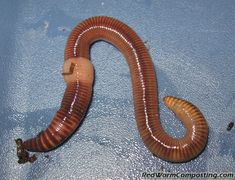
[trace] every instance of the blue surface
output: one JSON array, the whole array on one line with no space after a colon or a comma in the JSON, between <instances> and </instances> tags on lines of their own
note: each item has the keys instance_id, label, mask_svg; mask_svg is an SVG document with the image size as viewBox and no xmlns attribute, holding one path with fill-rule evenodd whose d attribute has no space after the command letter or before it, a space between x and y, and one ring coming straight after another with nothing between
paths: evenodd
<instances>
[{"instance_id":1,"label":"blue surface","mask_svg":"<svg viewBox=\"0 0 235 180\"><path fill-rule=\"evenodd\" d=\"M235 172L235 129L226 132L227 124L235 119L235 0L203 0L193 1L155 0L135 1L131 0L121 1L115 0L77 1L73 0L67 1L0 1L0 34L0 93L1 106L0 137L1 142L0 151L1 155L0 174L0 179L120 179L140 179L143 172ZM55 112L59 107L65 86L61 73L65 43L72 28L84 19L99 15L105 15L114 17L124 22L133 28L145 42L153 59L158 77L160 99L169 94L189 100L199 107L207 119L210 130L208 145L203 153L195 160L182 164L172 164L153 156L144 145L138 133L134 116L130 77L127 65L121 53L114 47L104 42L95 43L91 51L91 58L96 70L96 79L93 100L85 121L75 134L61 147L48 153L49 160L42 153L34 164L19 165L17 161L14 140L19 137L26 139L36 135L49 124ZM168 133L175 137L183 136L184 128L168 109L161 104L161 122Z\"/></svg>"}]
</instances>

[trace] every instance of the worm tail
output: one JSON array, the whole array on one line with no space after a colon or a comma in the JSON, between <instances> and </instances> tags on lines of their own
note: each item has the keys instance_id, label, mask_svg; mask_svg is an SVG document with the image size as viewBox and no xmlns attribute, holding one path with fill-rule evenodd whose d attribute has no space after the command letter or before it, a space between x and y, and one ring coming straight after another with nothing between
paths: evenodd
<instances>
[{"instance_id":1,"label":"worm tail","mask_svg":"<svg viewBox=\"0 0 235 180\"><path fill-rule=\"evenodd\" d=\"M164 97L164 102L167 107L174 112L176 116L183 124L186 129L185 135L181 138L174 138L170 136L163 130L161 126L156 127L151 121L146 128L146 122L143 126L138 126L140 130L140 133L146 145L152 153L165 160L173 162L186 162L198 156L204 149L208 139L208 126L206 121L203 115L197 107L191 103L185 100L170 96Z\"/></svg>"},{"instance_id":2,"label":"worm tail","mask_svg":"<svg viewBox=\"0 0 235 180\"><path fill-rule=\"evenodd\" d=\"M23 143L25 149L29 151L34 151L38 152L43 151L43 152L51 150L55 148L66 140L76 129L79 125L85 114L91 98L92 90L92 85L87 84L80 82L75 82L67 85L67 87L61 104L61 108L57 111L52 121L46 130L42 131L39 135L31 139L27 140Z\"/></svg>"}]
</instances>

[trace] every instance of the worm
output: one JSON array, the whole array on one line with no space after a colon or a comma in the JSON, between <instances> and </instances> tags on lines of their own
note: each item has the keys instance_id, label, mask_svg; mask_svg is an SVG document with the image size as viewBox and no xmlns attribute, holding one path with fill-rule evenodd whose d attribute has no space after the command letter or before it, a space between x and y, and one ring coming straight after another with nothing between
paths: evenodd
<instances>
[{"instance_id":1,"label":"worm","mask_svg":"<svg viewBox=\"0 0 235 180\"><path fill-rule=\"evenodd\" d=\"M132 83L135 115L139 133L148 149L156 156L166 161L173 162L186 162L198 156L204 150L208 137L208 125L203 115L197 107L188 101L170 96L164 97L164 102L168 108L172 110L181 121L186 129L185 135L180 138L174 138L168 135L164 130L160 122L157 83L154 66L148 51L140 38L129 26L114 18L103 16L99 16L86 19L74 28L69 37L65 48L63 74L67 87L64 94L60 108L56 113L52 121L47 128L36 136L23 142L23 146L27 151L46 152L58 147L61 144L76 130L85 115L91 99L93 84L93 67L90 60L90 46L97 41L102 40L112 44L120 50L126 59L130 71Z\"/></svg>"}]
</instances>

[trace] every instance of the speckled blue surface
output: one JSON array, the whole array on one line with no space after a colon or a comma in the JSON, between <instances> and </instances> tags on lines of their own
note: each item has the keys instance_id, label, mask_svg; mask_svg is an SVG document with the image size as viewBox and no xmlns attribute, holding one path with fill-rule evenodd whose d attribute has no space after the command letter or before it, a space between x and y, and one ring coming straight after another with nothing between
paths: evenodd
<instances>
[{"instance_id":1,"label":"speckled blue surface","mask_svg":"<svg viewBox=\"0 0 235 180\"><path fill-rule=\"evenodd\" d=\"M235 119L235 0L222 0L174 1L140 0L136 1L100 0L92 1L88 0L52 1L6 1L0 1L0 81L0 111L1 115L0 126L1 154L0 179L118 179L140 179L143 172L235 172L235 129L226 132L227 124ZM116 48L104 42L95 43L91 51L91 58L96 70L96 79L93 100L85 121L75 134L61 147L48 153L49 159L42 153L34 164L19 165L17 161L14 140L19 137L25 139L34 136L48 125L59 106L65 87L61 72L65 44L68 36L73 27L86 18L99 15L105 15L114 17L126 23L136 31L146 44L153 59L158 77L160 99L169 94L189 100L199 107L207 119L210 130L208 145L203 153L195 160L182 164L172 164L153 156L144 145L138 133L134 117L131 85L129 71L123 56ZM168 133L175 137L180 137L184 132L184 128L171 112L160 103L162 124Z\"/></svg>"}]
</instances>

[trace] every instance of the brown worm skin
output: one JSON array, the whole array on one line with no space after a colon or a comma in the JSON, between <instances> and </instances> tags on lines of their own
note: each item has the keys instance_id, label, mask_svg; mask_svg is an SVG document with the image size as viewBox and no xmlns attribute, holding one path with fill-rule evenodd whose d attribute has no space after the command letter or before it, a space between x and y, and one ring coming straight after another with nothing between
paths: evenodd
<instances>
[{"instance_id":1,"label":"brown worm skin","mask_svg":"<svg viewBox=\"0 0 235 180\"><path fill-rule=\"evenodd\" d=\"M77 83L75 82L67 85L63 99L61 104L61 108L56 113L52 121L46 130L39 133L39 135L35 137L24 142L24 147L29 151L43 152L51 150L55 148L62 143L73 133L80 123L84 116L91 98L92 90L91 86L81 82ZM74 103L73 107L70 105Z\"/></svg>"},{"instance_id":2,"label":"brown worm skin","mask_svg":"<svg viewBox=\"0 0 235 180\"><path fill-rule=\"evenodd\" d=\"M103 40L112 44L118 48L122 52L126 59L130 70L132 82L134 102L135 115L139 132L145 144L152 153L164 160L172 162L185 162L194 158L200 154L204 148L206 144L208 136L208 127L204 117L197 107L187 101L171 97L165 97L164 102L180 119L184 125L187 131L184 137L177 139L170 136L165 132L160 123L158 99L157 82L153 63L147 49L142 41L136 33L127 25L113 18L102 16L90 18L82 22L73 29L68 39L65 50L65 61L71 58L80 57L90 59L90 48L93 43L99 40ZM84 82L74 82L68 84L62 101L60 110L56 114L48 128L37 136L24 142L24 147L29 151L48 151L55 148L71 135L79 125L85 114L91 98L92 84L87 84ZM71 103L74 102L75 97L77 97L75 104L71 110Z\"/></svg>"}]
</instances>

